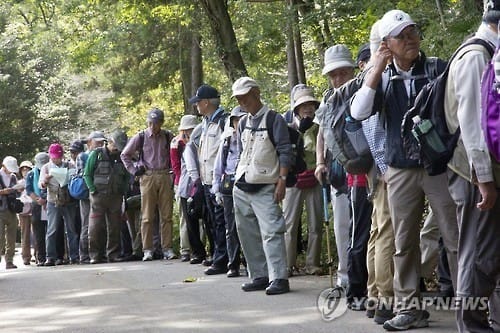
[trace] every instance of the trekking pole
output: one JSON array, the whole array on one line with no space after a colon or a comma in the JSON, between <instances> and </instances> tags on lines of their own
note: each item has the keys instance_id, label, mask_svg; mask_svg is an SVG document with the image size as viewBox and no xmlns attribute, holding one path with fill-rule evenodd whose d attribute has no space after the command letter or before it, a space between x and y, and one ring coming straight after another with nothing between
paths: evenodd
<instances>
[{"instance_id":1,"label":"trekking pole","mask_svg":"<svg viewBox=\"0 0 500 333\"><path fill-rule=\"evenodd\" d=\"M324 223L326 231L327 244L328 266L330 278L330 284L331 288L334 288L333 281L333 265L330 244L329 216L328 205L328 191L330 186L326 181L326 173L323 173L322 180L322 187L323 207Z\"/></svg>"}]
</instances>

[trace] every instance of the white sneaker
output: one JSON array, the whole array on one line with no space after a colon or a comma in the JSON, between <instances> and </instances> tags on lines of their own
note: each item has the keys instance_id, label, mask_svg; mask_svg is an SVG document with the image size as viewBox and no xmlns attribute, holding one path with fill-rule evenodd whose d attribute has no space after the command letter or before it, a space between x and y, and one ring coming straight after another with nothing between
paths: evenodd
<instances>
[{"instance_id":1,"label":"white sneaker","mask_svg":"<svg viewBox=\"0 0 500 333\"><path fill-rule=\"evenodd\" d=\"M164 258L164 259L169 260L177 259L177 255L176 255L171 247L163 252Z\"/></svg>"},{"instance_id":2,"label":"white sneaker","mask_svg":"<svg viewBox=\"0 0 500 333\"><path fill-rule=\"evenodd\" d=\"M142 261L151 261L153 260L152 251L148 250L145 250L144 253L144 257L143 255Z\"/></svg>"}]
</instances>

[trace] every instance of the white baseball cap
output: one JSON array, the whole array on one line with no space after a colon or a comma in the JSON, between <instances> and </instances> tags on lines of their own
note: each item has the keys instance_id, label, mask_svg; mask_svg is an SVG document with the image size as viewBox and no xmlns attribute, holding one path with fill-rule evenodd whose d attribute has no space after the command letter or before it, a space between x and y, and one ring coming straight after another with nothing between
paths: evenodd
<instances>
[{"instance_id":1,"label":"white baseball cap","mask_svg":"<svg viewBox=\"0 0 500 333\"><path fill-rule=\"evenodd\" d=\"M19 171L19 167L17 163L17 159L11 156L6 156L3 160L3 165L8 171L12 173L16 173Z\"/></svg>"},{"instance_id":2,"label":"white baseball cap","mask_svg":"<svg viewBox=\"0 0 500 333\"><path fill-rule=\"evenodd\" d=\"M407 13L401 10L391 10L386 13L378 23L379 35L380 38L383 39L387 37L392 37L396 36L400 34L402 30L409 26L416 24Z\"/></svg>"},{"instance_id":3,"label":"white baseball cap","mask_svg":"<svg viewBox=\"0 0 500 333\"><path fill-rule=\"evenodd\" d=\"M232 86L232 95L231 97L243 95L247 94L252 88L257 87L258 87L258 85L255 80L249 77L241 77L234 82Z\"/></svg>"}]
</instances>

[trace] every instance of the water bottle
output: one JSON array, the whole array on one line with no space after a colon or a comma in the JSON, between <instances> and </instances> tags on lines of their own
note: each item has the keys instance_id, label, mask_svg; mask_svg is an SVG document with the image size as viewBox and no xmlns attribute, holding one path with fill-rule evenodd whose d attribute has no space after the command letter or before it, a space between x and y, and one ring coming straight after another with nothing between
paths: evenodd
<instances>
[{"instance_id":1,"label":"water bottle","mask_svg":"<svg viewBox=\"0 0 500 333\"><path fill-rule=\"evenodd\" d=\"M429 119L422 119L417 115L411 119L415 126L413 127L412 132L413 135L419 143L422 151L430 160L434 160L438 158L440 154L446 152L446 148L443 142L432 123Z\"/></svg>"}]
</instances>

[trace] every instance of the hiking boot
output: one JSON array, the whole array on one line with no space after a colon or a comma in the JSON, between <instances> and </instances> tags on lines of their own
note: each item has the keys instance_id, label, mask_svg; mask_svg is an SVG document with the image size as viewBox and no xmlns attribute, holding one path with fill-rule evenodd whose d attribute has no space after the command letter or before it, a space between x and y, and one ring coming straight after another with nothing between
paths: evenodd
<instances>
[{"instance_id":1,"label":"hiking boot","mask_svg":"<svg viewBox=\"0 0 500 333\"><path fill-rule=\"evenodd\" d=\"M426 319L423 311L415 310L411 311L397 314L393 319L388 320L383 324L383 328L389 331L398 331L407 330L411 328L419 328L428 327L428 319Z\"/></svg>"},{"instance_id":2,"label":"hiking boot","mask_svg":"<svg viewBox=\"0 0 500 333\"><path fill-rule=\"evenodd\" d=\"M145 250L144 253L144 257L143 255L142 261L151 261L153 260L153 256L152 251L148 250Z\"/></svg>"}]
</instances>

